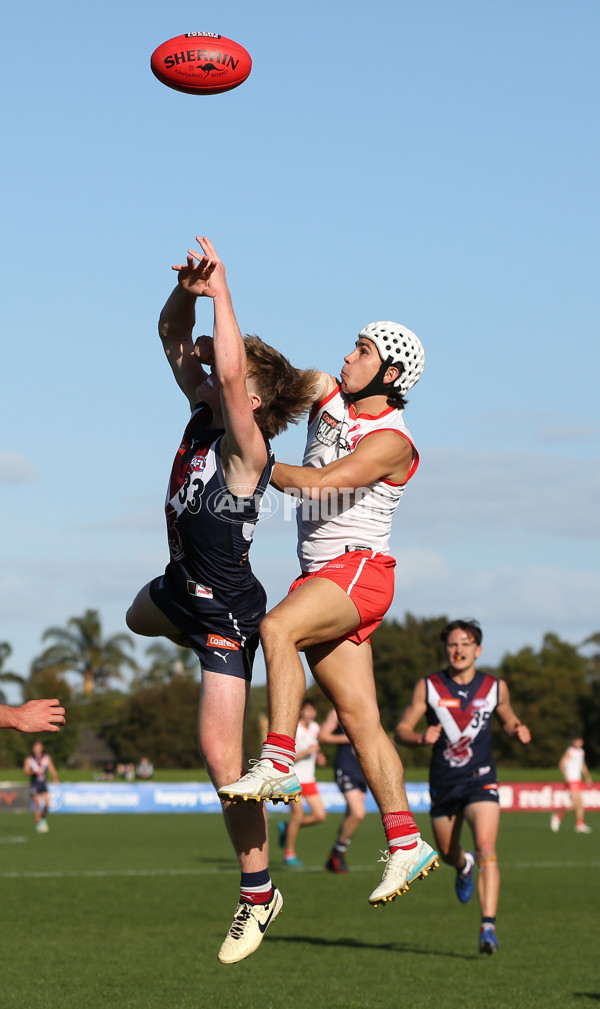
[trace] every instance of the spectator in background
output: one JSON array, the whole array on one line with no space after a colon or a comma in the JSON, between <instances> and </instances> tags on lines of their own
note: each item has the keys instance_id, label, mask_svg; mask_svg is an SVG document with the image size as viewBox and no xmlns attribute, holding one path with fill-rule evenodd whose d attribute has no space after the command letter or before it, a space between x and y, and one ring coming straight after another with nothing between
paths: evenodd
<instances>
[{"instance_id":1,"label":"spectator in background","mask_svg":"<svg viewBox=\"0 0 600 1009\"><path fill-rule=\"evenodd\" d=\"M148 780L153 777L154 771L154 767L152 763L148 758L144 756L140 760L135 770L136 777L143 780Z\"/></svg>"},{"instance_id":2,"label":"spectator in background","mask_svg":"<svg viewBox=\"0 0 600 1009\"><path fill-rule=\"evenodd\" d=\"M582 776L588 784L592 784L592 778L585 761L584 741L582 736L578 735L571 740L570 745L563 754L559 763L559 768L569 789L572 809L575 815L575 831L579 833L591 833L591 828L584 823L583 790ZM551 830L558 833L564 812L554 812L551 817Z\"/></svg>"}]
</instances>

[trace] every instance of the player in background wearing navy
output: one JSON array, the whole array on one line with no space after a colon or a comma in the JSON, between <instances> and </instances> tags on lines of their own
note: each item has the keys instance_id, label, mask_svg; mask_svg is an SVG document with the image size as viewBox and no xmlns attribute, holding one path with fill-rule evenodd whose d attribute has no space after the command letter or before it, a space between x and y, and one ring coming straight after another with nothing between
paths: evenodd
<instances>
[{"instance_id":1,"label":"player in background wearing navy","mask_svg":"<svg viewBox=\"0 0 600 1009\"><path fill-rule=\"evenodd\" d=\"M290 804L290 822L279 821L278 826L280 847L284 848L284 861L287 866L298 867L303 865L296 852L296 841L301 828L315 825L325 822L327 816L316 780L316 765L326 763L319 744L320 727L316 719L316 707L310 699L306 698L301 705L300 717L295 736L296 752L296 772L302 788L302 801ZM309 813L304 812L304 802L309 806Z\"/></svg>"},{"instance_id":2,"label":"player in background wearing navy","mask_svg":"<svg viewBox=\"0 0 600 1009\"><path fill-rule=\"evenodd\" d=\"M164 574L142 588L126 615L129 628L142 635L163 636L194 649L202 666L202 687L198 718L199 747L215 788L243 771L243 729L259 625L266 609L266 594L252 571L248 557L262 498L271 476L273 461L268 439L302 416L314 398L315 373L295 370L282 355L255 337L242 338L234 313L224 267L208 238L198 239L204 255L189 250L186 265L175 266L179 281L160 314L159 331L168 362L192 412L172 469L166 506L170 561ZM282 908L282 895L272 884L269 873L266 820L263 809L240 809L227 802L224 806L225 822L241 868L240 898L231 927L218 955L222 963L241 960L259 946L266 928ZM211 298L214 312L213 340L204 335L192 342L197 297Z\"/></svg>"},{"instance_id":3,"label":"player in background wearing navy","mask_svg":"<svg viewBox=\"0 0 600 1009\"><path fill-rule=\"evenodd\" d=\"M49 830L47 818L50 807L47 778L49 772L55 785L60 783L52 758L47 754L41 741L35 741L32 746L32 752L25 760L23 769L24 773L30 777L30 793L34 806L34 812L35 828L37 832L45 833Z\"/></svg>"},{"instance_id":4,"label":"player in background wearing navy","mask_svg":"<svg viewBox=\"0 0 600 1009\"><path fill-rule=\"evenodd\" d=\"M481 914L479 948L481 953L493 954L497 949L496 920L500 881L496 850L500 814L497 776L492 750L492 714L496 714L508 735L524 744L530 743L531 733L512 710L507 683L477 669L475 664L481 653L482 630L475 620L457 620L448 624L441 633L448 660L448 668L418 681L411 701L395 731L397 742L409 746L432 745L430 771L431 817L436 844L443 860L456 869L455 889L459 900L464 903L469 901L474 891L473 878L475 859L479 868L477 885ZM470 826L476 854L462 848L460 837L464 820ZM429 725L424 733L414 729L424 715Z\"/></svg>"},{"instance_id":5,"label":"player in background wearing navy","mask_svg":"<svg viewBox=\"0 0 600 1009\"><path fill-rule=\"evenodd\" d=\"M424 350L413 332L391 321L368 324L359 334L353 350L345 357L340 380L322 373L319 398L311 411L303 467L276 463L272 482L280 489L303 499L298 509L298 551L302 572L288 595L261 623L261 637L267 665L270 730L259 760L245 777L219 789L221 797L243 802L277 798L287 802L300 796L300 785L294 772L294 735L305 687L305 673L298 651L304 651L315 680L335 707L358 756L363 774L381 812L388 848L383 857L385 867L382 880L368 898L373 907L392 900L438 865L436 853L421 837L407 801L402 762L380 721L374 678L370 636L382 620L393 600L395 560L389 555L392 518L407 483L418 467L418 453L404 421L405 394L418 380L424 368Z\"/></svg>"},{"instance_id":6,"label":"player in background wearing navy","mask_svg":"<svg viewBox=\"0 0 600 1009\"><path fill-rule=\"evenodd\" d=\"M582 778L585 778L586 783L591 785L593 781L585 760L584 740L581 734L573 737L569 746L562 755L559 764L559 768L569 789L572 809L575 815L575 824L574 828L577 833L591 833L592 829L585 822L585 817L582 794L583 790ZM564 811L552 813L550 825L553 832L558 832L564 813Z\"/></svg>"},{"instance_id":7,"label":"player in background wearing navy","mask_svg":"<svg viewBox=\"0 0 600 1009\"><path fill-rule=\"evenodd\" d=\"M319 738L319 743L324 745L328 744L337 746L334 762L335 779L346 803L346 811L338 832L336 841L331 851L325 866L331 873L346 874L348 870L345 856L355 831L366 815L365 802L367 786L354 749L350 740L340 723L335 709L331 709L321 727Z\"/></svg>"},{"instance_id":8,"label":"player in background wearing navy","mask_svg":"<svg viewBox=\"0 0 600 1009\"><path fill-rule=\"evenodd\" d=\"M39 699L26 702L19 706L15 706L0 704L0 728L12 728L23 733L60 732L60 725L65 724L65 710L58 699Z\"/></svg>"}]
</instances>

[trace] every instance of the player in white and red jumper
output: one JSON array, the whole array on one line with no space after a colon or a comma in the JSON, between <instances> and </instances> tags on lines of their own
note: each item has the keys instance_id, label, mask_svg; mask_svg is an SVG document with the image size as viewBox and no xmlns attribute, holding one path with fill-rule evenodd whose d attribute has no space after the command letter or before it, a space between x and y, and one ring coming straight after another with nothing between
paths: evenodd
<instances>
[{"instance_id":1,"label":"player in white and red jumper","mask_svg":"<svg viewBox=\"0 0 600 1009\"><path fill-rule=\"evenodd\" d=\"M406 486L417 469L419 455L404 420L405 395L423 373L425 351L413 332L394 322L371 323L360 332L353 350L345 357L340 380L323 373L319 398L311 413L303 466L297 467L276 463L272 480L278 488L303 499L298 510L299 539L298 550L302 571L286 599L267 615L260 628L267 666L270 718L270 731L256 766L240 780L220 789L220 795L238 801L272 798L288 801L300 795L300 785L293 771L295 730L305 685L305 674L298 651L304 651L315 679L332 702L356 752L366 781L381 811L388 844L383 879L368 898L372 906L390 901L438 864L436 853L421 837L407 802L402 763L394 746L381 725L374 680L370 637L388 610L393 598L395 560L389 555L392 518Z\"/></svg>"},{"instance_id":2,"label":"player in white and red jumper","mask_svg":"<svg viewBox=\"0 0 600 1009\"><path fill-rule=\"evenodd\" d=\"M571 741L570 745L563 754L559 763L559 768L569 789L572 808L575 814L575 831L579 833L591 833L591 828L585 823L582 793L583 789L583 777L587 784L592 784L592 778L585 760L584 741L582 736L576 736ZM553 813L551 817L551 828L554 832L558 832L564 813L564 811Z\"/></svg>"},{"instance_id":3,"label":"player in white and red jumper","mask_svg":"<svg viewBox=\"0 0 600 1009\"><path fill-rule=\"evenodd\" d=\"M45 750L42 742L37 741L32 744L32 751L25 760L23 769L25 774L30 777L30 793L34 808L34 818L36 831L42 833L48 832L47 818L50 807L47 777L50 773L54 784L59 784L59 779L52 758Z\"/></svg>"},{"instance_id":4,"label":"player in white and red jumper","mask_svg":"<svg viewBox=\"0 0 600 1009\"><path fill-rule=\"evenodd\" d=\"M296 761L295 770L302 789L302 802L290 803L290 819L287 824L283 821L279 821L280 846L284 848L284 860L286 865L299 868L302 864L296 853L296 841L301 828L323 823L326 819L326 812L316 779L316 763L325 759L319 744L320 727L316 719L316 707L310 699L306 698L302 703L299 720L295 736ZM309 806L309 813L304 812L304 802Z\"/></svg>"},{"instance_id":5,"label":"player in white and red jumper","mask_svg":"<svg viewBox=\"0 0 600 1009\"><path fill-rule=\"evenodd\" d=\"M396 729L396 740L406 746L432 745L433 749L430 770L431 818L436 844L443 860L456 869L455 889L459 900L464 903L469 901L474 891L473 878L475 859L478 866L478 894L482 917L479 944L480 952L491 954L498 948L495 925L500 879L497 862L496 845L500 813L496 770L492 750L492 714L497 715L506 733L523 743L530 743L530 732L512 710L507 683L477 669L475 664L481 653L482 632L478 622L471 620L457 620L448 624L442 631L448 662L447 668L418 681L411 701ZM469 824L473 837L475 855L461 846L460 835L464 820ZM424 715L429 725L424 733L416 732L415 727Z\"/></svg>"},{"instance_id":6,"label":"player in white and red jumper","mask_svg":"<svg viewBox=\"0 0 600 1009\"><path fill-rule=\"evenodd\" d=\"M209 239L198 238L203 256L189 249L186 264L175 266L179 281L160 314L159 331L169 365L192 411L172 468L166 504L166 513L170 560L164 573L141 589L126 615L129 629L146 636L163 636L194 649L202 666L202 686L198 716L199 747L215 788L243 770L243 732L259 626L266 608L266 592L252 571L249 556L262 498L272 472L273 460L268 439L298 420L313 400L317 373L297 370L279 353L255 337L243 338L237 323L223 265ZM267 927L281 909L283 901L269 875L266 818L262 809L243 809L224 803L225 822L241 868L240 895L233 922L217 957L223 963L238 962L258 947ZM213 340L204 335L192 341L197 297L211 298L214 312Z\"/></svg>"}]
</instances>

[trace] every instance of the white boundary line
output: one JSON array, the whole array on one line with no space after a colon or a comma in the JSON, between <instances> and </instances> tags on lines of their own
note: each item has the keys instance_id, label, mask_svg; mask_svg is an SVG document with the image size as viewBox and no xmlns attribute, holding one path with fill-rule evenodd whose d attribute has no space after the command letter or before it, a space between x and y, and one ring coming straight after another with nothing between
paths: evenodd
<instances>
[{"instance_id":1,"label":"white boundary line","mask_svg":"<svg viewBox=\"0 0 600 1009\"><path fill-rule=\"evenodd\" d=\"M238 867L226 868L196 868L171 869L92 870L56 871L28 871L0 872L0 879L42 879L87 878L172 877L208 876L239 873ZM501 863L502 870L563 869L581 869L600 868L600 861L582 861L573 862L558 861L554 862L531 862ZM272 871L278 874L282 872L289 874L324 872L323 866L306 866L288 870L283 866L274 866ZM376 870L376 863L366 866L351 866L351 873L372 872Z\"/></svg>"}]
</instances>

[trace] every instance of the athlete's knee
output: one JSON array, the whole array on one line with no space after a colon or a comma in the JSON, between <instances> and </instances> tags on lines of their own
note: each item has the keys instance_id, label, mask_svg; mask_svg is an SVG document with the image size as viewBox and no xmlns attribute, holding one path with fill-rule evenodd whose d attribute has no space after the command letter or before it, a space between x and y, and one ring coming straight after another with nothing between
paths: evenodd
<instances>
[{"instance_id":1,"label":"athlete's knee","mask_svg":"<svg viewBox=\"0 0 600 1009\"><path fill-rule=\"evenodd\" d=\"M325 809L321 808L314 811L315 823L321 823L325 822L327 818L327 814Z\"/></svg>"},{"instance_id":2,"label":"athlete's knee","mask_svg":"<svg viewBox=\"0 0 600 1009\"><path fill-rule=\"evenodd\" d=\"M284 622L281 618L276 609L266 614L260 624L260 637L263 647L267 647L281 640L281 638L287 636L287 630Z\"/></svg>"},{"instance_id":3,"label":"athlete's knee","mask_svg":"<svg viewBox=\"0 0 600 1009\"><path fill-rule=\"evenodd\" d=\"M494 843L492 844L481 843L476 846L475 853L478 866L481 870L485 866L497 864L497 855Z\"/></svg>"},{"instance_id":4,"label":"athlete's knee","mask_svg":"<svg viewBox=\"0 0 600 1009\"><path fill-rule=\"evenodd\" d=\"M199 747L200 753L212 782L217 788L229 783L239 777L243 770L241 753L238 745L228 746L226 740L210 735L200 735L199 740Z\"/></svg>"}]
</instances>

